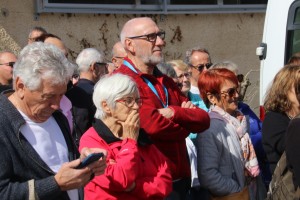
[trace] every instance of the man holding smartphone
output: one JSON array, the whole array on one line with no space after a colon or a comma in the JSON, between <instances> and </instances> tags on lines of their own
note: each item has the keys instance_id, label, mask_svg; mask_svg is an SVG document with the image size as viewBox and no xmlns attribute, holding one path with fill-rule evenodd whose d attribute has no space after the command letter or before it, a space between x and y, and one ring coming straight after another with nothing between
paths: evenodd
<instances>
[{"instance_id":1,"label":"man holding smartphone","mask_svg":"<svg viewBox=\"0 0 300 200\"><path fill-rule=\"evenodd\" d=\"M83 159L93 153L102 153L106 156L106 151L101 149L90 149L86 148L82 150L80 155L72 139L70 132L70 128L66 118L59 110L60 101L66 90L68 81L73 73L73 68L61 51L51 44L36 42L25 47L21 52L19 58L14 66L13 78L14 90L0 95L0 163L1 167L0 174L0 193L1 199L12 199L16 200L20 199L69 199L74 200L83 199L82 190L81 188L86 184L96 175L103 174L105 167L106 169L105 157L90 164L78 170L77 168Z\"/></svg>"}]
</instances>

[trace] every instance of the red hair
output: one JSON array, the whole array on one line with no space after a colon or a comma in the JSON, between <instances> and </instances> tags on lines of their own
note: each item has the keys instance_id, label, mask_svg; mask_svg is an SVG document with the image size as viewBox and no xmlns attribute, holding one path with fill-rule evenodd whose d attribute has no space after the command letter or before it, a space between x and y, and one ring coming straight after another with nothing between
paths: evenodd
<instances>
[{"instance_id":1,"label":"red hair","mask_svg":"<svg viewBox=\"0 0 300 200\"><path fill-rule=\"evenodd\" d=\"M231 71L225 68L215 68L204 71L200 75L198 81L198 87L200 91L200 94L203 100L208 107L210 104L209 99L208 101L207 93L214 95L218 98L220 97L221 87L223 83L227 80L232 82L238 86L238 80L235 74Z\"/></svg>"}]
</instances>

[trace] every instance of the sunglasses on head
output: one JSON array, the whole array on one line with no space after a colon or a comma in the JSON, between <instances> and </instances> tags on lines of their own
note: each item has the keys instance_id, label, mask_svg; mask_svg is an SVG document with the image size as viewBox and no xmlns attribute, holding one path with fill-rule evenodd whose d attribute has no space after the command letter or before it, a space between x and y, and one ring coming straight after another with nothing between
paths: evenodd
<instances>
[{"instance_id":1,"label":"sunglasses on head","mask_svg":"<svg viewBox=\"0 0 300 200\"><path fill-rule=\"evenodd\" d=\"M237 88L230 88L226 91L221 92L221 94L227 94L230 98L236 95L236 94L240 94L239 93Z\"/></svg>"},{"instance_id":2,"label":"sunglasses on head","mask_svg":"<svg viewBox=\"0 0 300 200\"><path fill-rule=\"evenodd\" d=\"M205 66L207 70L208 69L214 64L210 63L205 63L207 64L201 64L197 66L191 66L196 69L200 72L202 72L204 69Z\"/></svg>"},{"instance_id":3,"label":"sunglasses on head","mask_svg":"<svg viewBox=\"0 0 300 200\"><path fill-rule=\"evenodd\" d=\"M5 65L9 66L13 68L13 67L15 63L16 62L10 62L1 64L0 65Z\"/></svg>"}]
</instances>

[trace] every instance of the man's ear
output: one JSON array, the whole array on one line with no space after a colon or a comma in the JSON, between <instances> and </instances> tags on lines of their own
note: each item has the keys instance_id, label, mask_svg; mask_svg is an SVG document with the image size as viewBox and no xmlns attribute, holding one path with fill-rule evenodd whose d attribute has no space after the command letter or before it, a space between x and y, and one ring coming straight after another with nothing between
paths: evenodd
<instances>
[{"instance_id":1,"label":"man's ear","mask_svg":"<svg viewBox=\"0 0 300 200\"><path fill-rule=\"evenodd\" d=\"M20 99L23 99L24 97L24 93L26 89L26 88L22 80L18 77L17 77L15 81L14 87L15 91Z\"/></svg>"},{"instance_id":2,"label":"man's ear","mask_svg":"<svg viewBox=\"0 0 300 200\"><path fill-rule=\"evenodd\" d=\"M90 71L95 71L96 65L95 67L95 62L94 62L90 65L89 70Z\"/></svg>"},{"instance_id":3,"label":"man's ear","mask_svg":"<svg viewBox=\"0 0 300 200\"><path fill-rule=\"evenodd\" d=\"M117 59L114 57L113 56L111 60L114 65L117 63Z\"/></svg>"},{"instance_id":4,"label":"man's ear","mask_svg":"<svg viewBox=\"0 0 300 200\"><path fill-rule=\"evenodd\" d=\"M133 40L127 38L126 40L125 38L125 49L126 49L130 52L132 53L130 54L134 54L135 53L135 49L134 42Z\"/></svg>"}]
</instances>

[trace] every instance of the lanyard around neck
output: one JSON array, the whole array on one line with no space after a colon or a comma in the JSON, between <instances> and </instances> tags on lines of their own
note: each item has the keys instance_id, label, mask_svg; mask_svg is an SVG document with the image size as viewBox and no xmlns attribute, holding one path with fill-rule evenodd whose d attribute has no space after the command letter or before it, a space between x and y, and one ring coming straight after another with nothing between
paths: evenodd
<instances>
[{"instance_id":1,"label":"lanyard around neck","mask_svg":"<svg viewBox=\"0 0 300 200\"><path fill-rule=\"evenodd\" d=\"M148 86L156 96L157 96L164 108L168 107L168 92L165 86L162 84L166 98L166 104L164 104L164 103L158 94L158 93L154 86L147 78L143 77L142 77L145 82L146 82ZM133 72L138 73L136 70L128 61L124 60L123 63L126 66L133 71Z\"/></svg>"}]
</instances>

